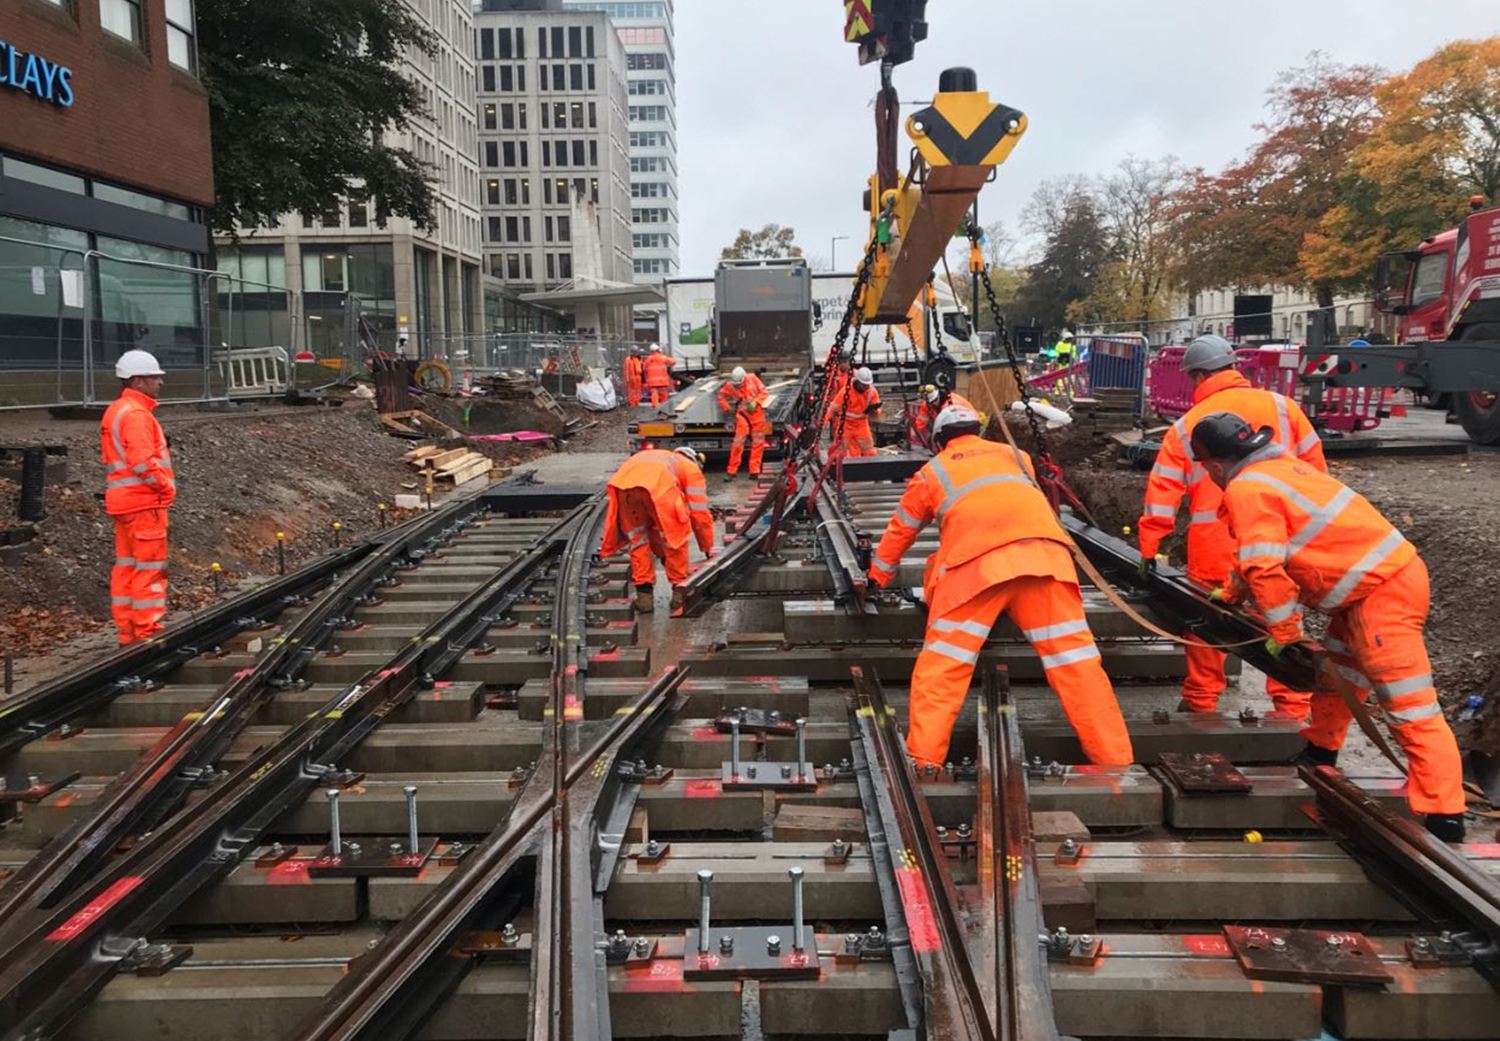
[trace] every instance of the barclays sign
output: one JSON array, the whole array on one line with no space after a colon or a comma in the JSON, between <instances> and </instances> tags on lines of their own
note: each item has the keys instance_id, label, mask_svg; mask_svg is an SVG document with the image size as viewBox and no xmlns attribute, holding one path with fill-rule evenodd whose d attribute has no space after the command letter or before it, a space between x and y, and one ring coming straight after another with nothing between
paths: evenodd
<instances>
[{"instance_id":1,"label":"barclays sign","mask_svg":"<svg viewBox=\"0 0 1500 1041\"><path fill-rule=\"evenodd\" d=\"M26 93L64 108L73 107L74 93L71 81L73 72L71 68L54 63L35 54L30 54L0 40L0 88L7 88Z\"/></svg>"}]
</instances>

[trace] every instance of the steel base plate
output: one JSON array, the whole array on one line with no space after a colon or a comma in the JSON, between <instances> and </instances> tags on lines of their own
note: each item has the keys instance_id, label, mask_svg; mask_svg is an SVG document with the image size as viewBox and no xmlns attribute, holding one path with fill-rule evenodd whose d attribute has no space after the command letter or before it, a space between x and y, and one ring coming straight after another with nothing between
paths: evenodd
<instances>
[{"instance_id":1,"label":"steel base plate","mask_svg":"<svg viewBox=\"0 0 1500 1041\"><path fill-rule=\"evenodd\" d=\"M1224 925L1226 940L1249 979L1314 984L1364 984L1378 986L1391 983L1394 977L1382 964L1364 936L1358 932L1271 928Z\"/></svg>"},{"instance_id":2,"label":"steel base plate","mask_svg":"<svg viewBox=\"0 0 1500 1041\"><path fill-rule=\"evenodd\" d=\"M685 939L683 976L686 980L759 979L817 979L820 974L816 935L810 926L804 925L805 950L799 952L792 949L792 927L787 926L719 928L710 928L710 952L698 952L700 932L697 928L688 930ZM771 953L769 942L773 938L779 940L779 953ZM733 946L726 952L722 941L728 936Z\"/></svg>"},{"instance_id":3,"label":"steel base plate","mask_svg":"<svg viewBox=\"0 0 1500 1041\"><path fill-rule=\"evenodd\" d=\"M734 710L722 713L716 717L716 727L720 733L732 733L734 721L739 723L740 732L748 734L755 733L796 736L796 717L775 709L767 710L741 707Z\"/></svg>"},{"instance_id":4,"label":"steel base plate","mask_svg":"<svg viewBox=\"0 0 1500 1041\"><path fill-rule=\"evenodd\" d=\"M354 842L344 841L341 854L333 854L330 847L326 847L308 865L308 875L315 877L409 877L417 875L432 857L437 845L436 838L420 839L417 853L409 852L405 838L379 837Z\"/></svg>"},{"instance_id":5,"label":"steel base plate","mask_svg":"<svg viewBox=\"0 0 1500 1041\"><path fill-rule=\"evenodd\" d=\"M805 772L799 778L796 763L741 761L738 773L734 772L733 763L726 761L722 764L721 777L721 787L723 791L740 791L763 790L815 792L817 788L816 769L810 764L805 765Z\"/></svg>"},{"instance_id":6,"label":"steel base plate","mask_svg":"<svg viewBox=\"0 0 1500 1041\"><path fill-rule=\"evenodd\" d=\"M1160 757L1161 770L1172 784L1185 795L1204 794L1248 794L1252 789L1252 783L1222 754L1215 752L1161 752Z\"/></svg>"},{"instance_id":7,"label":"steel base plate","mask_svg":"<svg viewBox=\"0 0 1500 1041\"><path fill-rule=\"evenodd\" d=\"M0 779L0 802L15 802L36 803L65 787L81 777L81 773L76 771L67 774L33 775L7 775Z\"/></svg>"}]
</instances>

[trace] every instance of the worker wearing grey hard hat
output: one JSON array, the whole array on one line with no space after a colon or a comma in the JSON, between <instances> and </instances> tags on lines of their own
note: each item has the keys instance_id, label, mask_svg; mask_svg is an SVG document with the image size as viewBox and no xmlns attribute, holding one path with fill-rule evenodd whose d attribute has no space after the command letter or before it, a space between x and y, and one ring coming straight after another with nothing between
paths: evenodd
<instances>
[{"instance_id":1,"label":"worker wearing grey hard hat","mask_svg":"<svg viewBox=\"0 0 1500 1041\"><path fill-rule=\"evenodd\" d=\"M1231 413L1242 418L1253 429L1270 426L1281 449L1320 471L1327 470L1319 437L1297 404L1280 394L1254 387L1235 367L1236 350L1226 338L1211 334L1198 337L1182 352L1181 367L1192 381L1194 405L1166 431L1146 488L1144 509L1138 525L1143 574L1153 567L1160 545L1172 533L1177 509L1185 493L1190 500L1186 567L1189 577L1209 591L1224 587L1234 567L1234 540L1218 513L1222 493L1192 454L1191 433L1199 419L1215 413ZM1225 686L1224 653L1204 646L1189 646L1181 711L1214 712ZM1266 687L1277 709L1301 719L1308 715L1311 693L1294 691L1269 678Z\"/></svg>"}]
</instances>

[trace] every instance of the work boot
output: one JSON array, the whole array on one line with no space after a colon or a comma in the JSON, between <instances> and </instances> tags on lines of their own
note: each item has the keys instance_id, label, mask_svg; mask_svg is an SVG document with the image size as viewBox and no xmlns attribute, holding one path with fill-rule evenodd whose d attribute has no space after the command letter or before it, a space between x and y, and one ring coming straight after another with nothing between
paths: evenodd
<instances>
[{"instance_id":1,"label":"work boot","mask_svg":"<svg viewBox=\"0 0 1500 1041\"><path fill-rule=\"evenodd\" d=\"M654 612L654 590L650 587L638 586L633 603L636 612L646 614Z\"/></svg>"},{"instance_id":2,"label":"work boot","mask_svg":"<svg viewBox=\"0 0 1500 1041\"><path fill-rule=\"evenodd\" d=\"M1426 830L1443 842L1454 843L1460 843L1464 841L1465 835L1464 813L1442 814L1430 813L1425 816L1424 823Z\"/></svg>"},{"instance_id":3,"label":"work boot","mask_svg":"<svg viewBox=\"0 0 1500 1041\"><path fill-rule=\"evenodd\" d=\"M737 472L730 472L726 471L724 478L725 483L729 483L734 481L737 475Z\"/></svg>"},{"instance_id":4,"label":"work boot","mask_svg":"<svg viewBox=\"0 0 1500 1041\"><path fill-rule=\"evenodd\" d=\"M672 591L670 606L673 611L683 608L685 601L685 595L682 587L674 587Z\"/></svg>"},{"instance_id":5,"label":"work boot","mask_svg":"<svg viewBox=\"0 0 1500 1041\"><path fill-rule=\"evenodd\" d=\"M1302 751L1296 754L1291 761L1293 765L1322 766L1336 767L1339 750L1329 750L1308 742Z\"/></svg>"}]
</instances>

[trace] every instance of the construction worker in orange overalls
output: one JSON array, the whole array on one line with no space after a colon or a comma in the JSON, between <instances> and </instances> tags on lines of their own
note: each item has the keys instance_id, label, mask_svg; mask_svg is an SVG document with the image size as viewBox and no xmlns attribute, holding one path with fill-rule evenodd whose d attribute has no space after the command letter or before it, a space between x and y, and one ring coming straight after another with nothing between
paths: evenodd
<instances>
[{"instance_id":1,"label":"construction worker in orange overalls","mask_svg":"<svg viewBox=\"0 0 1500 1041\"><path fill-rule=\"evenodd\" d=\"M1028 454L981 438L979 417L972 409L949 407L938 416L932 432L939 453L911 478L873 556L868 579L882 588L892 580L903 556L926 524L939 520L939 549L927 562L923 588L928 615L925 639L910 681L910 723L906 749L922 765L944 765L954 725L989 633L1002 611L1019 626L1037 654L1090 763L1127 764L1134 760L1130 738L1086 619L1077 575L1060 522L1037 485L1034 467Z\"/></svg>"},{"instance_id":2,"label":"construction worker in orange overalls","mask_svg":"<svg viewBox=\"0 0 1500 1041\"><path fill-rule=\"evenodd\" d=\"M674 383L669 370L676 364L675 359L669 357L662 352L659 344L651 343L643 368L646 387L650 394L650 403L652 408L658 408L673 392Z\"/></svg>"},{"instance_id":3,"label":"construction worker in orange overalls","mask_svg":"<svg viewBox=\"0 0 1500 1041\"><path fill-rule=\"evenodd\" d=\"M105 511L114 518L116 557L111 574L111 607L121 646L150 638L160 631L166 608L168 511L176 497L175 475L164 432L153 414L166 375L153 355L140 349L122 353L114 371L123 384L120 396L106 409L101 424L101 452L106 471Z\"/></svg>"},{"instance_id":4,"label":"construction worker in orange overalls","mask_svg":"<svg viewBox=\"0 0 1500 1041\"><path fill-rule=\"evenodd\" d=\"M655 559L661 559L673 589L671 606L675 609L683 604L682 587L688 579L688 540L691 533L706 556L715 557L713 520L708 504L702 456L689 447L672 450L649 449L638 452L623 463L607 484L608 505L600 554L608 558L624 547L630 551L632 581L637 589L634 605L637 611L648 614L654 609Z\"/></svg>"},{"instance_id":5,"label":"construction worker in orange overalls","mask_svg":"<svg viewBox=\"0 0 1500 1041\"><path fill-rule=\"evenodd\" d=\"M1331 616L1324 641L1337 671L1362 703L1373 692L1409 762L1407 797L1412 812L1426 815L1426 829L1445 841L1463 841L1465 802L1460 754L1437 697L1423 635L1430 595L1428 571L1412 545L1365 499L1334 478L1285 451L1268 425L1255 430L1236 414L1218 412L1199 421L1191 432L1192 448L1212 481L1224 490L1220 511L1236 539L1235 573L1216 597L1232 604L1252 597L1270 632L1265 648L1274 656L1304 639L1303 602ZM1309 742L1299 759L1305 763L1334 766L1352 716L1337 690L1320 690L1312 696L1310 720L1301 733Z\"/></svg>"},{"instance_id":6,"label":"construction worker in orange overalls","mask_svg":"<svg viewBox=\"0 0 1500 1041\"><path fill-rule=\"evenodd\" d=\"M1185 492L1189 500L1186 570L1190 578L1210 589L1223 585L1233 567L1233 538L1218 513L1221 491L1194 460L1188 434L1204 415L1221 412L1235 413L1253 428L1269 425L1279 446L1321 473L1327 470L1320 438L1299 406L1283 395L1253 387L1234 367L1234 347L1223 337L1207 335L1194 340L1184 352L1182 367L1194 382L1194 407L1167 430L1148 481L1138 528L1143 567L1152 567L1161 542L1172 533L1179 503ZM1214 712L1225 686L1224 653L1202 645L1186 647L1187 671L1179 711ZM1293 691L1268 677L1267 690L1276 710L1300 719L1308 715L1311 693Z\"/></svg>"},{"instance_id":7,"label":"construction worker in orange overalls","mask_svg":"<svg viewBox=\"0 0 1500 1041\"><path fill-rule=\"evenodd\" d=\"M721 409L732 415L733 437L726 473L726 480L732 480L738 472L747 437L750 443L749 473L752 478L760 476L767 437L771 428L763 408L770 397L763 382L756 375L747 373L743 367L736 367L719 391L718 400Z\"/></svg>"},{"instance_id":8,"label":"construction worker in orange overalls","mask_svg":"<svg viewBox=\"0 0 1500 1041\"><path fill-rule=\"evenodd\" d=\"M876 455L873 432L869 422L872 417L878 415L881 403L879 394L875 387L873 374L868 367L861 367L853 373L853 378L836 386L825 419L825 423L842 415L843 442L846 456L853 457L871 456Z\"/></svg>"},{"instance_id":9,"label":"construction worker in orange overalls","mask_svg":"<svg viewBox=\"0 0 1500 1041\"><path fill-rule=\"evenodd\" d=\"M639 348L632 345L623 364L623 374L625 383L626 395L629 406L636 407L640 404L644 379L644 367Z\"/></svg>"},{"instance_id":10,"label":"construction worker in orange overalls","mask_svg":"<svg viewBox=\"0 0 1500 1041\"><path fill-rule=\"evenodd\" d=\"M942 410L949 405L969 409L979 415L983 425L985 416L968 399L954 391L941 388L933 384L926 384L919 389L920 400L912 417L911 436L912 443L931 447L931 427Z\"/></svg>"}]
</instances>

